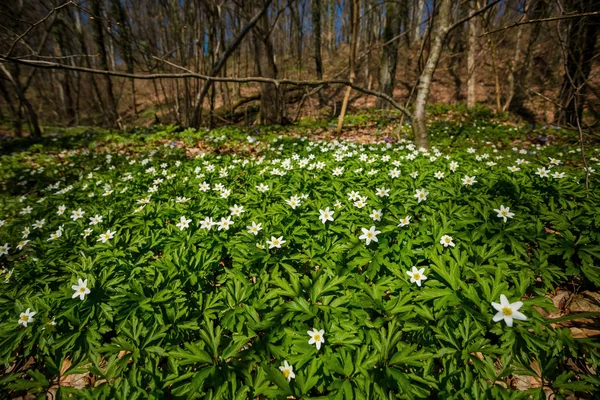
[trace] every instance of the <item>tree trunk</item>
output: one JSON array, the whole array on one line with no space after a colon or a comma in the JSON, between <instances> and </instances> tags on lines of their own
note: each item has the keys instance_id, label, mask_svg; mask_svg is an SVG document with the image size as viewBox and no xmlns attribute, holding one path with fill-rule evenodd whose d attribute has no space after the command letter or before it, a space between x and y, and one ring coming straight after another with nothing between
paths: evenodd
<instances>
[{"instance_id":1,"label":"tree trunk","mask_svg":"<svg viewBox=\"0 0 600 400\"><path fill-rule=\"evenodd\" d=\"M467 71L468 72L467 79L467 107L470 108L474 107L476 102L476 71L475 66L476 52L478 29L478 21L477 16L469 20L468 39ZM471 12L477 11L477 4L476 0L471 0L469 8Z\"/></svg>"},{"instance_id":2,"label":"tree trunk","mask_svg":"<svg viewBox=\"0 0 600 400\"><path fill-rule=\"evenodd\" d=\"M259 76L267 78L277 79L278 73L276 65L274 61L273 47L270 37L270 29L269 18L267 14L262 14L254 28L253 37L253 41L255 49L254 56ZM260 116L259 123L265 125L281 125L285 121L283 100L279 88L270 83L260 83L261 93Z\"/></svg>"},{"instance_id":3,"label":"tree trunk","mask_svg":"<svg viewBox=\"0 0 600 400\"><path fill-rule=\"evenodd\" d=\"M521 54L521 47L523 32L523 24L517 28L515 48L515 54L513 59L509 67L510 69L508 77L508 91L506 101L502 108L504 112L507 111L511 103L514 96L515 90L515 71L520 62Z\"/></svg>"},{"instance_id":4,"label":"tree trunk","mask_svg":"<svg viewBox=\"0 0 600 400\"><path fill-rule=\"evenodd\" d=\"M421 24L423 19L423 15L425 7L425 0L417 0L417 5L414 16L414 27L413 36L414 34L413 40L414 42L418 42L420 41L421 31Z\"/></svg>"},{"instance_id":5,"label":"tree trunk","mask_svg":"<svg viewBox=\"0 0 600 400\"><path fill-rule=\"evenodd\" d=\"M586 88L592 65L598 32L600 28L600 15L592 16L569 20L566 33L566 41L564 45L565 61L564 59L565 68L559 98L560 106L556 108L555 122L559 125L577 126L581 122L585 100ZM600 11L600 4L593 0L568 0L565 5L567 13L583 13Z\"/></svg>"},{"instance_id":6,"label":"tree trunk","mask_svg":"<svg viewBox=\"0 0 600 400\"><path fill-rule=\"evenodd\" d=\"M386 3L385 18L385 25L382 40L385 44L382 50L381 63L380 67L379 80L380 91L392 97L395 84L395 79L398 55L399 40L395 40L390 43L386 43L401 33L401 29L399 7L398 3L392 2ZM381 109L386 109L390 108L390 104L382 98L377 98L376 106Z\"/></svg>"},{"instance_id":7,"label":"tree trunk","mask_svg":"<svg viewBox=\"0 0 600 400\"><path fill-rule=\"evenodd\" d=\"M358 24L358 0L352 0L351 17L351 32L350 45L349 66L350 74L349 78L350 82L354 82L355 78L355 70L356 48ZM348 104L351 91L351 87L348 86L344 97L337 126L337 131L338 135L341 134L344 119Z\"/></svg>"},{"instance_id":8,"label":"tree trunk","mask_svg":"<svg viewBox=\"0 0 600 400\"><path fill-rule=\"evenodd\" d=\"M113 12L117 14L117 19L119 23L119 46L121 50L123 59L126 65L126 69L127 73L133 74L134 70L134 59L132 45L132 36L131 28L125 10L122 5L120 0L111 0L111 4L113 8ZM133 114L137 116L136 96L135 79L130 80L132 95Z\"/></svg>"},{"instance_id":9,"label":"tree trunk","mask_svg":"<svg viewBox=\"0 0 600 400\"><path fill-rule=\"evenodd\" d=\"M441 0L441 4L438 16L438 27L424 68L420 76L419 81L412 122L412 127L417 147L422 148L429 149L429 144L426 123L426 107L433 77L442 51L443 45L449 29L452 0Z\"/></svg>"},{"instance_id":10,"label":"tree trunk","mask_svg":"<svg viewBox=\"0 0 600 400\"><path fill-rule=\"evenodd\" d=\"M4 73L7 78L12 84L14 88L18 98L21 103L25 108L27 110L28 118L31 128L30 135L37 138L41 137L42 133L42 129L39 124L38 116L33 107L26 97L23 91L20 83L17 77L14 77L6 67L5 65L0 64L0 70Z\"/></svg>"},{"instance_id":11,"label":"tree trunk","mask_svg":"<svg viewBox=\"0 0 600 400\"><path fill-rule=\"evenodd\" d=\"M318 80L323 80L323 71L321 49L321 9L322 7L321 0L314 0L312 4L312 16L314 52L316 74ZM322 107L325 105L325 99L322 89L318 93L319 102L319 106Z\"/></svg>"},{"instance_id":12,"label":"tree trunk","mask_svg":"<svg viewBox=\"0 0 600 400\"><path fill-rule=\"evenodd\" d=\"M20 113L18 107L15 107L14 103L9 94L7 90L3 84L3 80L0 79L0 92L4 98L14 118L12 122L13 122L13 126L15 130L15 134L19 137L22 137L22 118Z\"/></svg>"},{"instance_id":13,"label":"tree trunk","mask_svg":"<svg viewBox=\"0 0 600 400\"><path fill-rule=\"evenodd\" d=\"M96 16L93 20L95 39L99 56L99 65L100 69L108 71L109 69L109 64L104 35L104 28L102 22L102 11L101 0L92 0L92 13ZM106 100L105 111L107 115L108 122L111 127L116 127L118 117L117 110L117 104L114 95L112 81L109 75L104 75L104 79L106 95Z\"/></svg>"},{"instance_id":14,"label":"tree trunk","mask_svg":"<svg viewBox=\"0 0 600 400\"><path fill-rule=\"evenodd\" d=\"M533 59L534 50L544 24L537 23L532 25L528 44L524 54L519 63L515 63L514 80L514 86L510 104L507 108L509 111L523 118L531 123L535 123L535 114L526 107L525 103L529 96L527 90L531 75L531 63ZM528 19L540 19L546 16L548 8L548 3L544 0L533 0L531 7L527 14Z\"/></svg>"}]
</instances>

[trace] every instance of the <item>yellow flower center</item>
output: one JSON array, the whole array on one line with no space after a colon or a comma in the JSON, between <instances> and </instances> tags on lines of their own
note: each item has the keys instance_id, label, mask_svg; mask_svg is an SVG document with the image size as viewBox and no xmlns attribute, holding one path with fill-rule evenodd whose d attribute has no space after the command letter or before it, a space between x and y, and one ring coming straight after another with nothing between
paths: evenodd
<instances>
[{"instance_id":1,"label":"yellow flower center","mask_svg":"<svg viewBox=\"0 0 600 400\"><path fill-rule=\"evenodd\" d=\"M290 374L290 370L289 369L285 369L282 371L285 378L288 378Z\"/></svg>"},{"instance_id":2,"label":"yellow flower center","mask_svg":"<svg viewBox=\"0 0 600 400\"><path fill-rule=\"evenodd\" d=\"M85 292L85 288L83 287L82 286L79 290L80 293L84 293Z\"/></svg>"},{"instance_id":3,"label":"yellow flower center","mask_svg":"<svg viewBox=\"0 0 600 400\"><path fill-rule=\"evenodd\" d=\"M415 280L419 280L421 276L420 275L419 273L415 273L413 276L413 277Z\"/></svg>"},{"instance_id":4,"label":"yellow flower center","mask_svg":"<svg viewBox=\"0 0 600 400\"><path fill-rule=\"evenodd\" d=\"M24 322L27 321L28 321L29 318L28 315L24 315L20 317L20 320Z\"/></svg>"},{"instance_id":5,"label":"yellow flower center","mask_svg":"<svg viewBox=\"0 0 600 400\"><path fill-rule=\"evenodd\" d=\"M445 238L445 242L448 243L450 243L451 239L449 238Z\"/></svg>"},{"instance_id":6,"label":"yellow flower center","mask_svg":"<svg viewBox=\"0 0 600 400\"><path fill-rule=\"evenodd\" d=\"M319 334L315 334L313 338L314 340L318 342L319 341L321 340L321 336Z\"/></svg>"},{"instance_id":7,"label":"yellow flower center","mask_svg":"<svg viewBox=\"0 0 600 400\"><path fill-rule=\"evenodd\" d=\"M7 280L11 277L11 273L10 272L5 274L5 279Z\"/></svg>"},{"instance_id":8,"label":"yellow flower center","mask_svg":"<svg viewBox=\"0 0 600 400\"><path fill-rule=\"evenodd\" d=\"M502 310L503 315L507 316L511 316L513 314L513 310L509 307L503 307Z\"/></svg>"}]
</instances>

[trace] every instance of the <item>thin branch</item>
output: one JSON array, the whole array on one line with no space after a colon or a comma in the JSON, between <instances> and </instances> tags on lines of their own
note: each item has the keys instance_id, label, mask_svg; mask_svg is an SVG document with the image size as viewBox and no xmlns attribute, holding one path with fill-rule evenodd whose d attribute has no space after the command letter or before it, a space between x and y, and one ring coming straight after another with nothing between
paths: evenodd
<instances>
[{"instance_id":1,"label":"thin branch","mask_svg":"<svg viewBox=\"0 0 600 400\"><path fill-rule=\"evenodd\" d=\"M572 14L546 18L530 20L523 21L517 22L495 30L481 34L479 37L481 37L499 32L516 27L521 25L537 23L548 22L567 19L598 15L600 15L600 12L588 12L590 13Z\"/></svg>"},{"instance_id":2,"label":"thin branch","mask_svg":"<svg viewBox=\"0 0 600 400\"><path fill-rule=\"evenodd\" d=\"M206 81L221 82L246 83L269 83L279 86L287 85L315 87L325 85L333 85L337 84L347 86L359 92L381 98L385 100L395 108L404 113L407 118L412 119L412 115L408 109L397 102L389 95L376 91L365 88L347 80L342 79L320 80L306 80L274 79L262 77L222 77L205 75L191 72L181 73L136 74L74 66L46 61L36 60L26 60L0 55L0 60L37 68L75 71L99 75L106 75L125 78L143 80L166 79L198 79Z\"/></svg>"},{"instance_id":3,"label":"thin branch","mask_svg":"<svg viewBox=\"0 0 600 400\"><path fill-rule=\"evenodd\" d=\"M474 11L465 17L461 19L453 24L448 28L447 33L451 31L459 26L465 22L486 11L500 2L502 0L496 0L479 9Z\"/></svg>"},{"instance_id":4,"label":"thin branch","mask_svg":"<svg viewBox=\"0 0 600 400\"><path fill-rule=\"evenodd\" d=\"M10 57L11 54L18 42L22 41L25 36L29 34L30 31L47 20L51 16L57 11L69 5L75 5L74 1L69 1L59 6L55 7L44 17L38 21L30 25L28 29L22 34L18 36L16 40L12 43L6 55L6 56Z\"/></svg>"}]
</instances>

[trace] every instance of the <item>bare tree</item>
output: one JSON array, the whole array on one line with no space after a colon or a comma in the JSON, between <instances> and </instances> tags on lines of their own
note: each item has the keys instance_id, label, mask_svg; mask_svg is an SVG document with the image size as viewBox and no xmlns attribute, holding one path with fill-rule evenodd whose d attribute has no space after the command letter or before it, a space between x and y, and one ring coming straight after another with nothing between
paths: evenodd
<instances>
[{"instance_id":1,"label":"bare tree","mask_svg":"<svg viewBox=\"0 0 600 400\"><path fill-rule=\"evenodd\" d=\"M450 27L451 0L441 0L440 8L437 17L437 27L429 55L422 73L419 79L417 95L415 102L412 122L416 146L428 149L429 145L426 124L426 107L431 87L432 81L442 50L445 39Z\"/></svg>"},{"instance_id":2,"label":"bare tree","mask_svg":"<svg viewBox=\"0 0 600 400\"><path fill-rule=\"evenodd\" d=\"M385 43L383 47L379 75L379 83L380 91L388 95L393 96L393 92L395 84L395 79L398 57L399 40L391 40L400 34L401 29L401 25L399 5L395 2L387 2L385 7L385 25L382 39ZM378 108L385 108L389 107L388 103L378 98L377 105Z\"/></svg>"},{"instance_id":3,"label":"bare tree","mask_svg":"<svg viewBox=\"0 0 600 400\"><path fill-rule=\"evenodd\" d=\"M600 29L600 15L595 15L567 21L567 25L564 33L565 39L561 40L563 51L564 72L555 117L555 122L560 125L566 125L575 127L582 121L583 109L585 102L585 97L597 40L598 33ZM600 12L600 3L592 0L567 0L564 5L566 13Z\"/></svg>"}]
</instances>

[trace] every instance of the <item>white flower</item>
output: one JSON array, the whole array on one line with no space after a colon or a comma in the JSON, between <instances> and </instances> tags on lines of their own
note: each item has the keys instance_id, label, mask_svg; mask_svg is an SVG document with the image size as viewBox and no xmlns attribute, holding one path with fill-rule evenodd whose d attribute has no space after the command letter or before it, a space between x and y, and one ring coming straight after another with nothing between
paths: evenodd
<instances>
[{"instance_id":1,"label":"white flower","mask_svg":"<svg viewBox=\"0 0 600 400\"><path fill-rule=\"evenodd\" d=\"M325 342L324 337L324 330L318 330L314 329L311 331L307 331L307 332L310 337L308 344L315 344L317 350L320 350L322 344Z\"/></svg>"},{"instance_id":2,"label":"white flower","mask_svg":"<svg viewBox=\"0 0 600 400\"><path fill-rule=\"evenodd\" d=\"M28 206L26 207L25 207L21 210L19 214L22 215L30 214L32 210L32 207Z\"/></svg>"},{"instance_id":3,"label":"white flower","mask_svg":"<svg viewBox=\"0 0 600 400\"><path fill-rule=\"evenodd\" d=\"M475 176L468 177L470 176L466 175L465 176L462 180L463 185L468 185L470 186L477 182L475 179Z\"/></svg>"},{"instance_id":4,"label":"white flower","mask_svg":"<svg viewBox=\"0 0 600 400\"><path fill-rule=\"evenodd\" d=\"M427 278L424 274L425 268L417 269L417 268L413 266L411 271L406 271L407 274L411 277L410 282L412 283L416 283L420 288L421 284L421 281L426 280Z\"/></svg>"},{"instance_id":5,"label":"white flower","mask_svg":"<svg viewBox=\"0 0 600 400\"><path fill-rule=\"evenodd\" d=\"M437 171L434 175L435 178L439 180L444 178L444 172L440 171Z\"/></svg>"},{"instance_id":6,"label":"white flower","mask_svg":"<svg viewBox=\"0 0 600 400\"><path fill-rule=\"evenodd\" d=\"M22 238L25 239L29 236L30 232L30 228L29 227L25 227L22 232Z\"/></svg>"},{"instance_id":7,"label":"white flower","mask_svg":"<svg viewBox=\"0 0 600 400\"><path fill-rule=\"evenodd\" d=\"M259 192L264 193L268 191L269 190L269 186L262 183L260 185L256 186L256 188Z\"/></svg>"},{"instance_id":8,"label":"white flower","mask_svg":"<svg viewBox=\"0 0 600 400\"><path fill-rule=\"evenodd\" d=\"M19 324L25 326L23 327L27 327L27 324L32 323L34 320L33 316L37 313L33 311L31 311L29 307L24 313L21 313L18 322Z\"/></svg>"},{"instance_id":9,"label":"white flower","mask_svg":"<svg viewBox=\"0 0 600 400\"><path fill-rule=\"evenodd\" d=\"M190 199L191 198L177 196L176 199L176 203L184 203L189 201Z\"/></svg>"},{"instance_id":10,"label":"white flower","mask_svg":"<svg viewBox=\"0 0 600 400\"><path fill-rule=\"evenodd\" d=\"M51 234L49 239L48 240L48 241L55 240L61 237L62 235L62 230L60 229L59 228L56 232Z\"/></svg>"},{"instance_id":11,"label":"white flower","mask_svg":"<svg viewBox=\"0 0 600 400\"><path fill-rule=\"evenodd\" d=\"M108 240L113 238L116 231L113 231L107 230L107 232L102 234L100 234L99 239L98 237L97 241L102 241L102 243L106 243Z\"/></svg>"},{"instance_id":12,"label":"white flower","mask_svg":"<svg viewBox=\"0 0 600 400\"><path fill-rule=\"evenodd\" d=\"M269 246L269 249L276 248L281 248L281 245L287 242L284 239L283 241L283 236L281 236L278 238L272 236L271 239L266 242Z\"/></svg>"},{"instance_id":13,"label":"white flower","mask_svg":"<svg viewBox=\"0 0 600 400\"><path fill-rule=\"evenodd\" d=\"M66 206L64 205L60 205L62 206L59 206L57 211L57 215L63 215L66 210Z\"/></svg>"},{"instance_id":14,"label":"white flower","mask_svg":"<svg viewBox=\"0 0 600 400\"><path fill-rule=\"evenodd\" d=\"M293 196L288 200L286 202L292 209L296 209L295 208L301 205L301 203L298 197L297 196Z\"/></svg>"},{"instance_id":15,"label":"white flower","mask_svg":"<svg viewBox=\"0 0 600 400\"><path fill-rule=\"evenodd\" d=\"M400 171L396 168L390 170L389 175L391 178L398 178L400 175Z\"/></svg>"},{"instance_id":16,"label":"white flower","mask_svg":"<svg viewBox=\"0 0 600 400\"><path fill-rule=\"evenodd\" d=\"M87 286L87 279L83 280L82 279L78 279L78 283L77 285L73 285L72 288L74 290L74 294L72 296L73 299L77 298L75 297L80 297L80 300L84 300L85 296L91 292L91 291Z\"/></svg>"},{"instance_id":17,"label":"white flower","mask_svg":"<svg viewBox=\"0 0 600 400\"><path fill-rule=\"evenodd\" d=\"M22 240L16 245L18 246L16 246L18 250L20 250L30 241L28 240Z\"/></svg>"},{"instance_id":18,"label":"white flower","mask_svg":"<svg viewBox=\"0 0 600 400\"><path fill-rule=\"evenodd\" d=\"M411 217L409 216L407 216L401 219L400 220L399 227L403 227L409 224L410 222Z\"/></svg>"},{"instance_id":19,"label":"white flower","mask_svg":"<svg viewBox=\"0 0 600 400\"><path fill-rule=\"evenodd\" d=\"M0 256L1 256L9 253L10 247L8 243L3 244L5 245L0 246Z\"/></svg>"},{"instance_id":20,"label":"white flower","mask_svg":"<svg viewBox=\"0 0 600 400\"><path fill-rule=\"evenodd\" d=\"M389 196L390 189L387 189L383 187L381 188L377 188L376 195L380 197L385 197Z\"/></svg>"},{"instance_id":21,"label":"white flower","mask_svg":"<svg viewBox=\"0 0 600 400\"><path fill-rule=\"evenodd\" d=\"M8 283L10 279L11 278L14 271L14 267L12 270L4 269L2 270L2 274L5 279L4 283Z\"/></svg>"},{"instance_id":22,"label":"white flower","mask_svg":"<svg viewBox=\"0 0 600 400\"><path fill-rule=\"evenodd\" d=\"M208 183L204 182L199 185L199 190L205 192L209 191L210 189L210 185Z\"/></svg>"},{"instance_id":23,"label":"white flower","mask_svg":"<svg viewBox=\"0 0 600 400\"><path fill-rule=\"evenodd\" d=\"M413 179L416 179L418 177L419 173L416 171L414 171L409 174Z\"/></svg>"},{"instance_id":24,"label":"white flower","mask_svg":"<svg viewBox=\"0 0 600 400\"><path fill-rule=\"evenodd\" d=\"M229 230L230 226L234 225L233 224L233 223L230 216L226 217L222 217L220 221L220 222L217 223L219 231L224 229L225 230Z\"/></svg>"},{"instance_id":25,"label":"white flower","mask_svg":"<svg viewBox=\"0 0 600 400\"><path fill-rule=\"evenodd\" d=\"M103 217L98 215L94 215L96 216L90 218L90 225L96 225L103 222Z\"/></svg>"},{"instance_id":26,"label":"white flower","mask_svg":"<svg viewBox=\"0 0 600 400\"><path fill-rule=\"evenodd\" d=\"M334 213L332 210L331 212L328 206L327 208L323 210L319 210L320 215L319 218L324 225L326 222L327 221L333 221L333 217Z\"/></svg>"},{"instance_id":27,"label":"white flower","mask_svg":"<svg viewBox=\"0 0 600 400\"><path fill-rule=\"evenodd\" d=\"M355 206L360 209L365 207L367 205L366 202L366 197L362 198L359 198L356 202L355 200L354 205Z\"/></svg>"},{"instance_id":28,"label":"white flower","mask_svg":"<svg viewBox=\"0 0 600 400\"><path fill-rule=\"evenodd\" d=\"M233 216L239 216L243 213L245 212L243 206L238 206L237 204L230 208L231 214Z\"/></svg>"},{"instance_id":29,"label":"white flower","mask_svg":"<svg viewBox=\"0 0 600 400\"><path fill-rule=\"evenodd\" d=\"M355 201L359 199L360 199L360 193L356 191L353 191L348 194L348 197L350 201Z\"/></svg>"},{"instance_id":30,"label":"white flower","mask_svg":"<svg viewBox=\"0 0 600 400\"><path fill-rule=\"evenodd\" d=\"M339 168L335 168L332 172L332 175L335 176L339 176L343 174L344 168L345 167L337 167Z\"/></svg>"},{"instance_id":31,"label":"white flower","mask_svg":"<svg viewBox=\"0 0 600 400\"><path fill-rule=\"evenodd\" d=\"M40 229L44 226L45 222L45 219L41 219L43 220L36 220L36 222L32 225L34 229Z\"/></svg>"},{"instance_id":32,"label":"white flower","mask_svg":"<svg viewBox=\"0 0 600 400\"><path fill-rule=\"evenodd\" d=\"M212 219L211 217L206 217L205 219L201 221L200 228L210 230L215 223Z\"/></svg>"},{"instance_id":33,"label":"white flower","mask_svg":"<svg viewBox=\"0 0 600 400\"><path fill-rule=\"evenodd\" d=\"M516 172L520 170L520 168L516 166L512 166L508 167L509 171L514 172Z\"/></svg>"},{"instance_id":34,"label":"white flower","mask_svg":"<svg viewBox=\"0 0 600 400\"><path fill-rule=\"evenodd\" d=\"M535 174L542 178L546 178L549 177L549 172L551 172L544 167L540 168L539 167L535 173Z\"/></svg>"},{"instance_id":35,"label":"white flower","mask_svg":"<svg viewBox=\"0 0 600 400\"><path fill-rule=\"evenodd\" d=\"M91 228L86 228L82 234L83 237L86 238L93 232Z\"/></svg>"},{"instance_id":36,"label":"white flower","mask_svg":"<svg viewBox=\"0 0 600 400\"><path fill-rule=\"evenodd\" d=\"M450 161L449 169L452 171L450 172L455 172L459 165L456 161L452 161L451 163Z\"/></svg>"},{"instance_id":37,"label":"white flower","mask_svg":"<svg viewBox=\"0 0 600 400\"><path fill-rule=\"evenodd\" d=\"M260 223L256 224L253 220L252 225L247 226L248 232L255 235L256 236L262 228L262 223Z\"/></svg>"},{"instance_id":38,"label":"white flower","mask_svg":"<svg viewBox=\"0 0 600 400\"><path fill-rule=\"evenodd\" d=\"M359 239L364 240L366 241L366 245L370 245L371 241L378 242L377 235L377 234L381 233L381 231L377 231L375 226L371 226L370 229L362 228L361 229L363 233L363 235L359 236Z\"/></svg>"},{"instance_id":39,"label":"white flower","mask_svg":"<svg viewBox=\"0 0 600 400\"><path fill-rule=\"evenodd\" d=\"M522 306L524 304L520 301L513 303L509 303L508 300L504 294L500 294L500 304L492 302L491 304L497 312L493 318L493 322L498 322L504 320L509 328L513 326L513 319L522 320L527 320L526 316L518 311Z\"/></svg>"},{"instance_id":40,"label":"white flower","mask_svg":"<svg viewBox=\"0 0 600 400\"><path fill-rule=\"evenodd\" d=\"M137 203L140 204L149 204L150 202L150 197L152 196L146 196L145 198L137 200Z\"/></svg>"},{"instance_id":41,"label":"white flower","mask_svg":"<svg viewBox=\"0 0 600 400\"><path fill-rule=\"evenodd\" d=\"M83 215L85 212L81 210L81 208L80 208L77 210L73 211L71 216L70 218L74 221L76 221L78 219L83 218Z\"/></svg>"},{"instance_id":42,"label":"white flower","mask_svg":"<svg viewBox=\"0 0 600 400\"><path fill-rule=\"evenodd\" d=\"M565 177L565 172L561 172L555 171L552 175L553 178L556 179L560 179Z\"/></svg>"},{"instance_id":43,"label":"white flower","mask_svg":"<svg viewBox=\"0 0 600 400\"><path fill-rule=\"evenodd\" d=\"M372 219L376 221L380 221L382 216L382 211L381 209L377 210L373 209L371 214L369 215Z\"/></svg>"},{"instance_id":44,"label":"white flower","mask_svg":"<svg viewBox=\"0 0 600 400\"><path fill-rule=\"evenodd\" d=\"M179 222L175 225L181 230L185 229L189 227L189 223L193 220L189 219L186 219L185 215L180 217L180 222Z\"/></svg>"},{"instance_id":45,"label":"white flower","mask_svg":"<svg viewBox=\"0 0 600 400\"><path fill-rule=\"evenodd\" d=\"M509 207L505 207L502 205L500 205L500 209L495 209L493 210L499 214L497 216L504 219L504 222L507 222L507 218L513 218L514 214L515 213L510 212L510 211Z\"/></svg>"},{"instance_id":46,"label":"white flower","mask_svg":"<svg viewBox=\"0 0 600 400\"><path fill-rule=\"evenodd\" d=\"M440 240L440 244L441 244L445 247L451 246L453 247L456 245L453 243L453 239L451 236L447 235L443 235Z\"/></svg>"},{"instance_id":47,"label":"white flower","mask_svg":"<svg viewBox=\"0 0 600 400\"><path fill-rule=\"evenodd\" d=\"M280 366L279 368L282 372L284 376L288 381L289 382L296 377L293 371L293 366L289 365L287 361L284 361L284 365Z\"/></svg>"},{"instance_id":48,"label":"white flower","mask_svg":"<svg viewBox=\"0 0 600 400\"><path fill-rule=\"evenodd\" d=\"M417 198L418 202L419 203L426 200L429 193L429 192L424 189L417 189L415 194L414 197Z\"/></svg>"}]
</instances>

